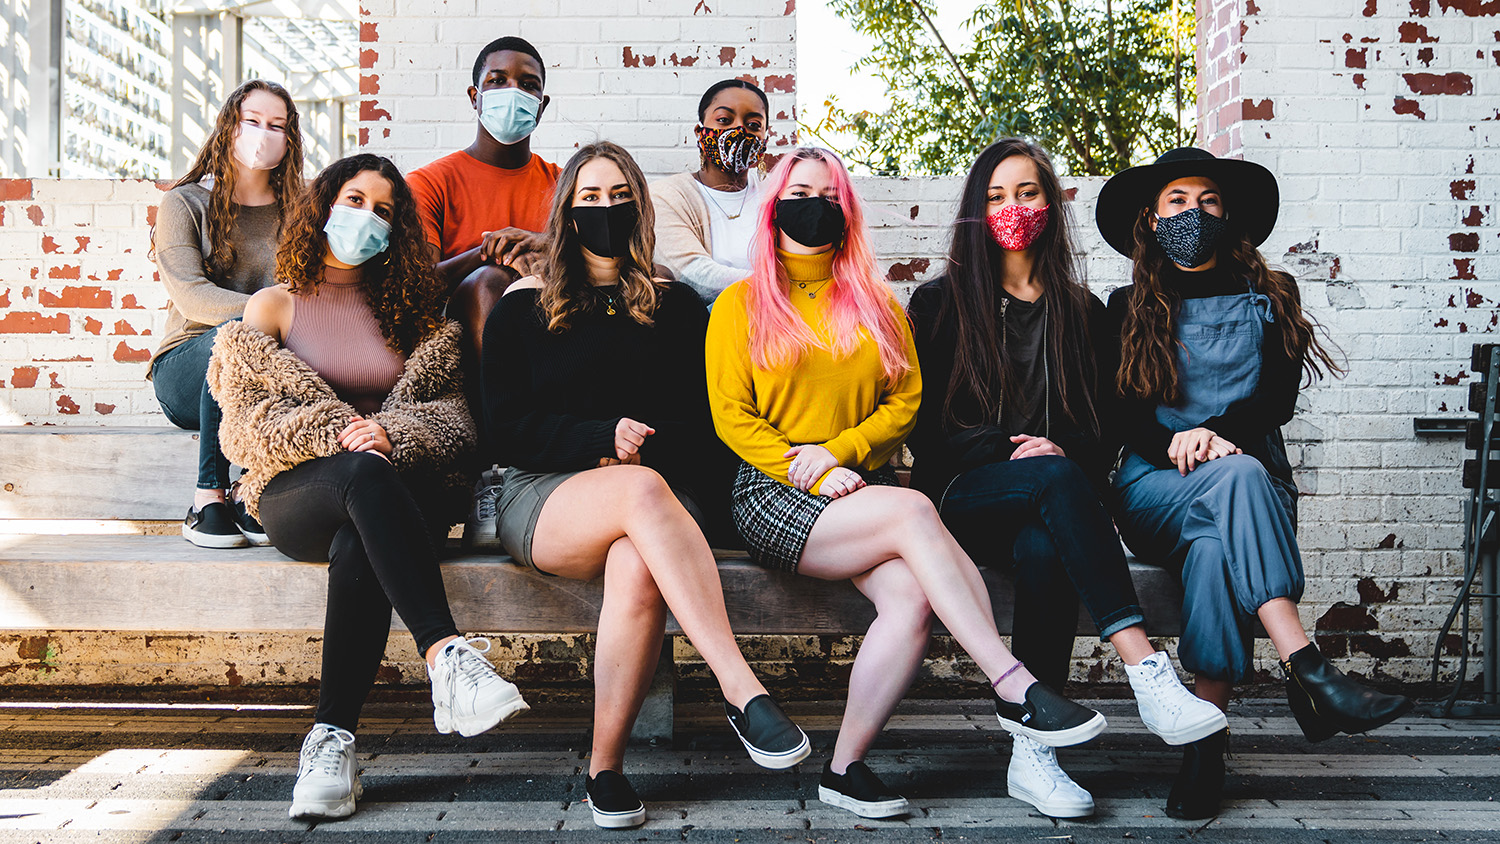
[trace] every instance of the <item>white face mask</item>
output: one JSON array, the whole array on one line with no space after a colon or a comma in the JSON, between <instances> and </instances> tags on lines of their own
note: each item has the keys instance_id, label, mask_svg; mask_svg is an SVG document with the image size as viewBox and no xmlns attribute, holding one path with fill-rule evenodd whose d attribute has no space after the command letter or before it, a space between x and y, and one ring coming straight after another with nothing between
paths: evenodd
<instances>
[{"instance_id":1,"label":"white face mask","mask_svg":"<svg viewBox=\"0 0 1500 844\"><path fill-rule=\"evenodd\" d=\"M273 170L282 162L287 150L287 137L284 131L273 131L245 122L240 122L232 149L234 157L242 166L254 170Z\"/></svg>"},{"instance_id":2,"label":"white face mask","mask_svg":"<svg viewBox=\"0 0 1500 844\"><path fill-rule=\"evenodd\" d=\"M501 144L513 144L532 134L538 123L542 101L517 87L484 90L480 95L480 122L488 133Z\"/></svg>"}]
</instances>

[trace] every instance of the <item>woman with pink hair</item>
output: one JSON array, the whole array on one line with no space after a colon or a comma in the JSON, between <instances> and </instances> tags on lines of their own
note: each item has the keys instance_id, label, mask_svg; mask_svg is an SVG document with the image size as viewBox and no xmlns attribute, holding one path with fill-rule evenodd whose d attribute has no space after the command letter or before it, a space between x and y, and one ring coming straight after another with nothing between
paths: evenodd
<instances>
[{"instance_id":1,"label":"woman with pink hair","mask_svg":"<svg viewBox=\"0 0 1500 844\"><path fill-rule=\"evenodd\" d=\"M852 668L848 701L834 752L820 779L819 799L869 818L904 814L907 800L886 787L862 761L923 663L934 613L989 678L1002 727L1052 747L1085 742L1103 730L1105 718L1039 683L1000 641L983 577L945 528L926 495L897 486L889 462L913 427L922 387L910 325L876 268L860 202L841 160L826 149L800 148L785 157L768 176L752 248L752 276L725 289L711 314L706 345L708 385L716 432L742 459L733 490L733 515L756 564L829 580L850 579L878 610Z\"/></svg>"}]
</instances>

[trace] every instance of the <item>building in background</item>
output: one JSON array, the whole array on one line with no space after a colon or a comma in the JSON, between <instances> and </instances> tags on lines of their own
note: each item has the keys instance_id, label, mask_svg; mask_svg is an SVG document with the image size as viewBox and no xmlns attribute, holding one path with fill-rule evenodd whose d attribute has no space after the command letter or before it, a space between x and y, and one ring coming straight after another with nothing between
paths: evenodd
<instances>
[{"instance_id":1,"label":"building in background","mask_svg":"<svg viewBox=\"0 0 1500 844\"><path fill-rule=\"evenodd\" d=\"M226 2L219 0L0 0L0 153L0 177L113 177L166 179L185 171L211 126L224 96L245 79L266 78L288 86L302 114L309 168L317 169L354 146L357 85L357 6L345 0Z\"/></svg>"}]
</instances>

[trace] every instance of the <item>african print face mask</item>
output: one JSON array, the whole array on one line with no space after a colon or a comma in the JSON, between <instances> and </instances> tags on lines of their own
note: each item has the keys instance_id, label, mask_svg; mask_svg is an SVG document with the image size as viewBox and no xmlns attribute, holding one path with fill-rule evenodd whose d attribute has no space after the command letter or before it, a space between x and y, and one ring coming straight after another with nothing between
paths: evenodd
<instances>
[{"instance_id":1,"label":"african print face mask","mask_svg":"<svg viewBox=\"0 0 1500 844\"><path fill-rule=\"evenodd\" d=\"M1199 208L1193 208L1169 217L1156 216L1157 224L1155 235L1158 242L1169 259L1178 266L1192 268L1200 266L1208 261L1214 254L1219 240L1228 226L1223 218L1212 215Z\"/></svg>"},{"instance_id":2,"label":"african print face mask","mask_svg":"<svg viewBox=\"0 0 1500 844\"><path fill-rule=\"evenodd\" d=\"M767 147L767 139L756 137L743 127L724 129L703 127L699 134L699 149L704 163L731 173L743 173L759 163Z\"/></svg>"}]
</instances>

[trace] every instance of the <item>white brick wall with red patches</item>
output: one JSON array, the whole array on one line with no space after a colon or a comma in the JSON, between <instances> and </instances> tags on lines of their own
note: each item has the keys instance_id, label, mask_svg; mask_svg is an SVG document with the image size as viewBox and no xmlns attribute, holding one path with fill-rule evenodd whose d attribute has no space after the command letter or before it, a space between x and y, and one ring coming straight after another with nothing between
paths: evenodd
<instances>
[{"instance_id":1,"label":"white brick wall with red patches","mask_svg":"<svg viewBox=\"0 0 1500 844\"><path fill-rule=\"evenodd\" d=\"M1460 571L1460 442L1413 437L1412 417L1464 411L1469 345L1500 338L1500 4L1485 0L1199 0L1200 142L1217 154L1242 156L1269 166L1279 176L1283 211L1264 254L1298 275L1307 307L1348 357L1349 377L1307 389L1288 434L1303 491L1301 537L1308 580L1302 619L1343 666L1371 675L1421 680ZM691 130L700 91L724 76L749 75L771 91L774 130L790 145L793 125L795 15L790 0L521 0L496 17L474 0L365 0L361 131L369 147L409 168L468 144L476 125L464 95L474 54L484 42L509 32L532 39L547 60L552 104L537 136L539 152L558 162L597 136L631 148L653 176L688 169L695 159ZM0 182L0 424L165 424L142 373L161 329L166 299L147 257L148 226L160 190L150 182ZM901 293L939 272L960 183L951 179L862 180L882 264ZM1100 179L1069 180L1089 278L1101 295L1128 279L1128 263L1102 246L1091 222ZM1096 643L1079 640L1078 677L1114 677Z\"/></svg>"},{"instance_id":2,"label":"white brick wall with red patches","mask_svg":"<svg viewBox=\"0 0 1500 844\"><path fill-rule=\"evenodd\" d=\"M152 181L0 179L0 425L167 425L143 376L164 326L167 298L149 256L149 235L162 188Z\"/></svg>"}]
</instances>

